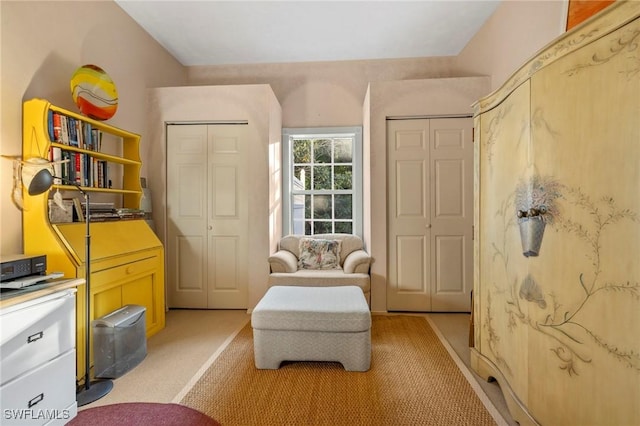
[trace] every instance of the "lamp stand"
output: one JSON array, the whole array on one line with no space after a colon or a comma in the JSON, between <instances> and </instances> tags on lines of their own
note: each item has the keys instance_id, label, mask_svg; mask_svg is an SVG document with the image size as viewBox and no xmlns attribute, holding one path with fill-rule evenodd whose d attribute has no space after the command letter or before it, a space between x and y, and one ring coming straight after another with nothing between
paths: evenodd
<instances>
[{"instance_id":1,"label":"lamp stand","mask_svg":"<svg viewBox=\"0 0 640 426\"><path fill-rule=\"evenodd\" d=\"M90 376L91 301L91 281L90 266L91 261L90 250L91 241L90 232L90 198L88 192L75 182L53 175L50 161L44 158L35 157L24 160L20 176L22 183L27 189L29 195L37 195L47 192L52 186L56 178L65 184L72 185L84 196L86 229L85 244L85 367L84 387L76 390L76 401L78 406L83 406L91 403L101 398L110 392L114 383L110 380L102 380L91 383ZM61 162L68 162L68 159Z\"/></svg>"},{"instance_id":2,"label":"lamp stand","mask_svg":"<svg viewBox=\"0 0 640 426\"><path fill-rule=\"evenodd\" d=\"M110 380L102 380L91 383L90 376L90 324L91 320L90 305L91 298L90 291L90 273L91 269L90 264L90 248L91 244L90 227L90 209L89 194L78 187L76 188L83 194L85 201L85 219L86 225L85 248L85 279L86 283L85 288L85 368L84 387L76 394L76 400L79 407L89 404L101 398L109 393L113 387L113 382Z\"/></svg>"}]
</instances>

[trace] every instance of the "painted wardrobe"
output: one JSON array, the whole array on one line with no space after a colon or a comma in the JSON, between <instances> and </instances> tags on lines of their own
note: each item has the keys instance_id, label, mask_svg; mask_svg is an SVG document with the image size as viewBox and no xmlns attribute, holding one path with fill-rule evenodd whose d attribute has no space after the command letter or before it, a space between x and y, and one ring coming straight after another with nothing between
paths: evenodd
<instances>
[{"instance_id":1,"label":"painted wardrobe","mask_svg":"<svg viewBox=\"0 0 640 426\"><path fill-rule=\"evenodd\" d=\"M475 148L475 259L472 366L481 376L497 378L514 418L522 424L563 425L640 425L640 2L619 1L550 44L515 73L500 89L474 104Z\"/></svg>"}]
</instances>

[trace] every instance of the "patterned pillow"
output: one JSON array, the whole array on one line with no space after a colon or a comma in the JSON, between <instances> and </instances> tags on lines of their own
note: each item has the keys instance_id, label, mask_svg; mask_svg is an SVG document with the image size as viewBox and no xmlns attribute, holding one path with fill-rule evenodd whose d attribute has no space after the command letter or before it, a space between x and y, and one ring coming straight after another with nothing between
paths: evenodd
<instances>
[{"instance_id":1,"label":"patterned pillow","mask_svg":"<svg viewBox=\"0 0 640 426\"><path fill-rule=\"evenodd\" d=\"M298 269L340 269L340 254L341 240L329 240L310 238L300 238L299 245L299 252Z\"/></svg>"}]
</instances>

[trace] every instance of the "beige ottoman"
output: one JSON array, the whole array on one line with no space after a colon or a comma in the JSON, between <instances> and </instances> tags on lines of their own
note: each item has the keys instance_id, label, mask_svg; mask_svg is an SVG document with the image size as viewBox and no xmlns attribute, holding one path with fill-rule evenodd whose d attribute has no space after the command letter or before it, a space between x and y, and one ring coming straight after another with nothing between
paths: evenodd
<instances>
[{"instance_id":1,"label":"beige ottoman","mask_svg":"<svg viewBox=\"0 0 640 426\"><path fill-rule=\"evenodd\" d=\"M253 330L255 364L258 369L278 369L282 361L333 361L341 363L346 371L366 371L370 368L371 352L371 317L368 305L361 289L356 286L323 287L275 286L270 288L252 312L251 323Z\"/></svg>"}]
</instances>

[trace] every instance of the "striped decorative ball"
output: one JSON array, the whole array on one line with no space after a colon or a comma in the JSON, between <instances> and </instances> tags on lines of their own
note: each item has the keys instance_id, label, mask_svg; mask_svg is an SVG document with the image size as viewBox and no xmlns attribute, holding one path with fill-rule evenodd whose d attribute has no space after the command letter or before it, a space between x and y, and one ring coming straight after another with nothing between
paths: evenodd
<instances>
[{"instance_id":1,"label":"striped decorative ball","mask_svg":"<svg viewBox=\"0 0 640 426\"><path fill-rule=\"evenodd\" d=\"M101 68L95 65L88 64L81 67L76 70L71 79L70 85L73 99L82 114L94 119L103 121L112 117L116 112L118 105L118 96L115 84L109 75Z\"/></svg>"}]
</instances>

